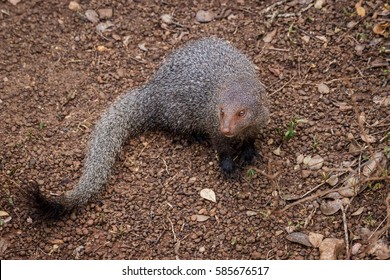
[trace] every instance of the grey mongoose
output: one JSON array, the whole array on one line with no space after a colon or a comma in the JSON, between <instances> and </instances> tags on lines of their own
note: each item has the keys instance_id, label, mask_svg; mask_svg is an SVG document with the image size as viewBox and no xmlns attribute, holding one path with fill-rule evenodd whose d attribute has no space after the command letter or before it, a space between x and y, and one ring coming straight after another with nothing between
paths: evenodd
<instances>
[{"instance_id":1,"label":"grey mongoose","mask_svg":"<svg viewBox=\"0 0 390 280\"><path fill-rule=\"evenodd\" d=\"M127 138L137 136L146 131L157 130L169 131L174 134L195 135L205 135L209 138L219 157L221 170L225 173L231 174L235 168L234 158L239 156L243 162L251 162L256 155L255 142L260 130L268 122L269 112L266 92L258 77L254 64L244 55L229 43L221 39L213 38L204 38L192 42L176 50L168 56L154 75L145 85L129 91L117 101L112 104L97 123L92 134L81 177L75 187L64 195L51 200L42 194L36 185L32 194L36 212L50 219L57 219L74 208L84 204L94 195L99 193L107 182L117 155Z\"/></svg>"}]
</instances>

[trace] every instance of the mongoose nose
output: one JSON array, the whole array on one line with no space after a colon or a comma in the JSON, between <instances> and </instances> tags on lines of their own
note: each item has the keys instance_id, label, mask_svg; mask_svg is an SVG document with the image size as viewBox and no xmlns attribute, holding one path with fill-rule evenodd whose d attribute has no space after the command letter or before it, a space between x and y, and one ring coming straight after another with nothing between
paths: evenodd
<instances>
[{"instance_id":1,"label":"mongoose nose","mask_svg":"<svg viewBox=\"0 0 390 280\"><path fill-rule=\"evenodd\" d=\"M221 127L221 133L226 136L229 137L233 136L231 129L228 127Z\"/></svg>"}]
</instances>

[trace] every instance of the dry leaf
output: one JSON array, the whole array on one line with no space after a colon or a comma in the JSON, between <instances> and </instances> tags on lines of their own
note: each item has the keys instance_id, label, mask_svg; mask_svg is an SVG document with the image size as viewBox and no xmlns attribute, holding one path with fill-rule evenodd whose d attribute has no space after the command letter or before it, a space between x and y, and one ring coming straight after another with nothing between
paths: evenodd
<instances>
[{"instance_id":1,"label":"dry leaf","mask_svg":"<svg viewBox=\"0 0 390 280\"><path fill-rule=\"evenodd\" d=\"M377 141L375 137L371 135L363 135L362 133L361 138L362 140L367 143L375 143Z\"/></svg>"},{"instance_id":2,"label":"dry leaf","mask_svg":"<svg viewBox=\"0 0 390 280\"><path fill-rule=\"evenodd\" d=\"M98 23L99 21L99 17L96 11L92 10L88 10L85 12L85 16L90 22L94 23Z\"/></svg>"},{"instance_id":3,"label":"dry leaf","mask_svg":"<svg viewBox=\"0 0 390 280\"><path fill-rule=\"evenodd\" d=\"M283 194L285 195L281 195L281 198L284 200L288 201L300 199L302 196L303 195L287 194Z\"/></svg>"},{"instance_id":4,"label":"dry leaf","mask_svg":"<svg viewBox=\"0 0 390 280\"><path fill-rule=\"evenodd\" d=\"M5 217L10 215L8 213L4 211L0 211L0 217Z\"/></svg>"},{"instance_id":5,"label":"dry leaf","mask_svg":"<svg viewBox=\"0 0 390 280\"><path fill-rule=\"evenodd\" d=\"M390 22L383 22L376 24L373 28L373 32L376 34L381 35L385 37L388 37L389 33L387 30L387 29L390 25Z\"/></svg>"},{"instance_id":6,"label":"dry leaf","mask_svg":"<svg viewBox=\"0 0 390 280\"><path fill-rule=\"evenodd\" d=\"M53 239L55 240L48 241L52 244L62 244L65 242L63 240L59 239Z\"/></svg>"},{"instance_id":7,"label":"dry leaf","mask_svg":"<svg viewBox=\"0 0 390 280\"><path fill-rule=\"evenodd\" d=\"M196 215L197 221L200 222L207 221L210 217L211 216L202 215L198 215L200 214Z\"/></svg>"},{"instance_id":8,"label":"dry leaf","mask_svg":"<svg viewBox=\"0 0 390 280\"><path fill-rule=\"evenodd\" d=\"M358 184L359 182L359 176L357 175L351 175L350 177L346 179L343 185L347 189L343 189L339 191L338 191L342 196L347 197L352 197L356 195L359 192L360 188Z\"/></svg>"},{"instance_id":9,"label":"dry leaf","mask_svg":"<svg viewBox=\"0 0 390 280\"><path fill-rule=\"evenodd\" d=\"M330 91L329 87L325 84L324 83L320 83L318 86L318 90L320 93L324 93L325 94L329 93Z\"/></svg>"},{"instance_id":10,"label":"dry leaf","mask_svg":"<svg viewBox=\"0 0 390 280\"><path fill-rule=\"evenodd\" d=\"M286 239L292 242L298 243L308 247L313 247L312 243L309 241L309 237L308 235L301 232L293 232L286 236Z\"/></svg>"},{"instance_id":11,"label":"dry leaf","mask_svg":"<svg viewBox=\"0 0 390 280\"><path fill-rule=\"evenodd\" d=\"M354 255L358 254L359 251L362 245L361 243L355 243L351 248L351 254Z\"/></svg>"},{"instance_id":12,"label":"dry leaf","mask_svg":"<svg viewBox=\"0 0 390 280\"><path fill-rule=\"evenodd\" d=\"M321 168L323 166L324 160L321 156L317 155L315 155L315 156L311 158L307 164L309 168L309 169L313 170L317 170Z\"/></svg>"},{"instance_id":13,"label":"dry leaf","mask_svg":"<svg viewBox=\"0 0 390 280\"><path fill-rule=\"evenodd\" d=\"M335 213L340 209L342 205L342 201L340 199L336 199L334 200L322 201L321 206L320 204L320 209L323 214L329 216L329 215L333 215Z\"/></svg>"},{"instance_id":14,"label":"dry leaf","mask_svg":"<svg viewBox=\"0 0 390 280\"><path fill-rule=\"evenodd\" d=\"M305 35L300 38L306 43L308 43L310 41L310 37L306 35Z\"/></svg>"},{"instance_id":15,"label":"dry leaf","mask_svg":"<svg viewBox=\"0 0 390 280\"><path fill-rule=\"evenodd\" d=\"M164 15L160 15L162 16L160 17L163 22L167 24L171 24L173 23L173 19L171 15L167 14L162 14Z\"/></svg>"},{"instance_id":16,"label":"dry leaf","mask_svg":"<svg viewBox=\"0 0 390 280\"><path fill-rule=\"evenodd\" d=\"M96 27L96 30L100 32L111 31L111 30L114 26L114 24L110 21L105 21L107 22L103 22L99 23Z\"/></svg>"},{"instance_id":17,"label":"dry leaf","mask_svg":"<svg viewBox=\"0 0 390 280\"><path fill-rule=\"evenodd\" d=\"M257 215L257 212L249 210L247 212L246 210L246 215L249 216L253 216Z\"/></svg>"},{"instance_id":18,"label":"dry leaf","mask_svg":"<svg viewBox=\"0 0 390 280\"><path fill-rule=\"evenodd\" d=\"M332 192L326 195L324 198L336 200L334 199L342 199L343 197L343 196L339 194L339 193L335 191L336 192Z\"/></svg>"},{"instance_id":19,"label":"dry leaf","mask_svg":"<svg viewBox=\"0 0 390 280\"><path fill-rule=\"evenodd\" d=\"M282 155L281 154L281 150L279 146L278 148L273 151L274 154L278 156Z\"/></svg>"},{"instance_id":20,"label":"dry leaf","mask_svg":"<svg viewBox=\"0 0 390 280\"><path fill-rule=\"evenodd\" d=\"M75 1L71 1L68 6L69 9L73 11L77 11L75 12L81 11L81 7L80 4Z\"/></svg>"},{"instance_id":21,"label":"dry leaf","mask_svg":"<svg viewBox=\"0 0 390 280\"><path fill-rule=\"evenodd\" d=\"M365 10L362 6L362 4L363 0L360 0L359 2L355 4L355 8L357 13L360 17L364 17L366 15L366 11Z\"/></svg>"},{"instance_id":22,"label":"dry leaf","mask_svg":"<svg viewBox=\"0 0 390 280\"><path fill-rule=\"evenodd\" d=\"M373 68L381 67L385 67L389 66L389 62L386 59L382 58L377 58L373 60L370 63L370 67Z\"/></svg>"},{"instance_id":23,"label":"dry leaf","mask_svg":"<svg viewBox=\"0 0 390 280\"><path fill-rule=\"evenodd\" d=\"M8 2L14 5L16 5L20 2L22 1L20 0L8 0Z\"/></svg>"},{"instance_id":24,"label":"dry leaf","mask_svg":"<svg viewBox=\"0 0 390 280\"><path fill-rule=\"evenodd\" d=\"M148 50L145 45L145 43L140 43L139 45L138 43L138 48L143 51L145 52L149 51Z\"/></svg>"},{"instance_id":25,"label":"dry leaf","mask_svg":"<svg viewBox=\"0 0 390 280\"><path fill-rule=\"evenodd\" d=\"M103 52L108 50L109 49L102 45L98 46L97 47L97 51L99 52Z\"/></svg>"},{"instance_id":26,"label":"dry leaf","mask_svg":"<svg viewBox=\"0 0 390 280\"><path fill-rule=\"evenodd\" d=\"M377 257L378 259L385 260L390 258L390 245L385 241L381 239L382 240L379 240L373 244L370 244L368 248L369 248L368 253Z\"/></svg>"},{"instance_id":27,"label":"dry leaf","mask_svg":"<svg viewBox=\"0 0 390 280\"><path fill-rule=\"evenodd\" d=\"M385 155L381 152L380 152L373 154L373 158L370 158L369 160L363 168L363 170L362 172L364 176L368 177L377 169L378 165L379 164L380 164L384 156Z\"/></svg>"},{"instance_id":28,"label":"dry leaf","mask_svg":"<svg viewBox=\"0 0 390 280\"><path fill-rule=\"evenodd\" d=\"M215 193L214 191L208 188L207 188L200 190L200 196L205 199L213 202L216 202L216 198Z\"/></svg>"},{"instance_id":29,"label":"dry leaf","mask_svg":"<svg viewBox=\"0 0 390 280\"><path fill-rule=\"evenodd\" d=\"M6 240L7 239L1 238L0 239L0 256L2 256L4 252L5 252L8 247L9 244L8 243Z\"/></svg>"},{"instance_id":30,"label":"dry leaf","mask_svg":"<svg viewBox=\"0 0 390 280\"><path fill-rule=\"evenodd\" d=\"M379 96L375 96L373 97L373 101L374 103L379 105L382 106L389 106L390 104L390 95L388 96L383 97Z\"/></svg>"},{"instance_id":31,"label":"dry leaf","mask_svg":"<svg viewBox=\"0 0 390 280\"><path fill-rule=\"evenodd\" d=\"M353 213L350 215L354 216L358 216L359 215L364 211L365 207L361 207Z\"/></svg>"},{"instance_id":32,"label":"dry leaf","mask_svg":"<svg viewBox=\"0 0 390 280\"><path fill-rule=\"evenodd\" d=\"M263 42L268 43L270 43L273 39L277 32L276 28L275 30L272 31L266 34L267 35L263 38Z\"/></svg>"},{"instance_id":33,"label":"dry leaf","mask_svg":"<svg viewBox=\"0 0 390 280\"><path fill-rule=\"evenodd\" d=\"M329 177L326 181L326 183L327 183L331 186L335 186L338 182L338 177L337 175L333 175Z\"/></svg>"},{"instance_id":34,"label":"dry leaf","mask_svg":"<svg viewBox=\"0 0 390 280\"><path fill-rule=\"evenodd\" d=\"M316 38L324 42L325 43L329 42L328 41L328 38L327 40L326 36L315 36Z\"/></svg>"},{"instance_id":35,"label":"dry leaf","mask_svg":"<svg viewBox=\"0 0 390 280\"><path fill-rule=\"evenodd\" d=\"M297 159L297 164L301 164L302 163L304 159L304 155L303 154L299 154L301 155L298 155L296 161Z\"/></svg>"},{"instance_id":36,"label":"dry leaf","mask_svg":"<svg viewBox=\"0 0 390 280\"><path fill-rule=\"evenodd\" d=\"M317 9L321 9L325 3L325 0L316 0L315 4L314 2L314 7Z\"/></svg>"},{"instance_id":37,"label":"dry leaf","mask_svg":"<svg viewBox=\"0 0 390 280\"><path fill-rule=\"evenodd\" d=\"M303 160L303 164L307 165L311 159L311 155L306 156Z\"/></svg>"}]
</instances>

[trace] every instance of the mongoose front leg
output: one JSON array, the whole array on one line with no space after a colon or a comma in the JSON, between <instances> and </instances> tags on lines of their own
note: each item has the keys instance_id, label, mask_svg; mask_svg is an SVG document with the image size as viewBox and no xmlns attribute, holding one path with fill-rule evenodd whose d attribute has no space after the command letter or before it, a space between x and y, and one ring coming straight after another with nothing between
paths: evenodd
<instances>
[{"instance_id":1,"label":"mongoose front leg","mask_svg":"<svg viewBox=\"0 0 390 280\"><path fill-rule=\"evenodd\" d=\"M233 173L235 169L235 165L233 160L235 152L233 146L229 142L227 138L221 138L217 139L214 139L214 144L218 154L220 163L220 167L223 173L229 175Z\"/></svg>"},{"instance_id":2,"label":"mongoose front leg","mask_svg":"<svg viewBox=\"0 0 390 280\"><path fill-rule=\"evenodd\" d=\"M241 147L241 152L240 157L241 161L245 164L249 164L253 163L254 159L259 155L257 150L255 146L255 139L251 139L253 138L245 140L244 140Z\"/></svg>"}]
</instances>

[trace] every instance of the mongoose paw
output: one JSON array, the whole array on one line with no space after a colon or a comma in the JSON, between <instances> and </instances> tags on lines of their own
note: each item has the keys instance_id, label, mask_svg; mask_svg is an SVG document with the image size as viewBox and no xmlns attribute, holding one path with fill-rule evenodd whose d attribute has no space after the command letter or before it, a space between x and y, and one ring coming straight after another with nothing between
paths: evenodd
<instances>
[{"instance_id":1,"label":"mongoose paw","mask_svg":"<svg viewBox=\"0 0 390 280\"><path fill-rule=\"evenodd\" d=\"M224 158L220 160L220 166L223 173L227 175L232 175L235 170L235 165L232 159L230 158Z\"/></svg>"},{"instance_id":2,"label":"mongoose paw","mask_svg":"<svg viewBox=\"0 0 390 280\"><path fill-rule=\"evenodd\" d=\"M248 147L244 147L246 148L242 150L240 157L241 162L246 165L251 164L252 164L259 155L258 151L253 147L249 146Z\"/></svg>"}]
</instances>

